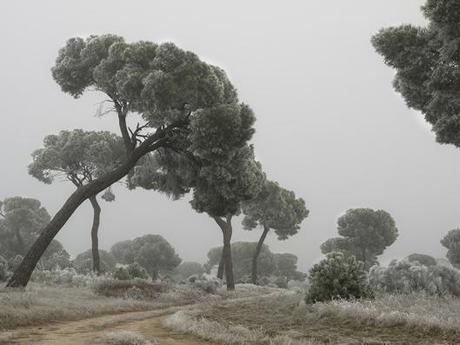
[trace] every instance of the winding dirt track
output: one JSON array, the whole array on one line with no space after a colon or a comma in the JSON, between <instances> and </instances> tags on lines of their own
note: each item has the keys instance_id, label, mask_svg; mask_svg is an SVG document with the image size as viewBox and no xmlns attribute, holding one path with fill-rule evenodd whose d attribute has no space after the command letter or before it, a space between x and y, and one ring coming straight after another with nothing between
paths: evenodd
<instances>
[{"instance_id":1,"label":"winding dirt track","mask_svg":"<svg viewBox=\"0 0 460 345\"><path fill-rule=\"evenodd\" d=\"M54 323L46 326L21 328L14 331L10 344L33 345L92 345L105 344L103 340L105 333L113 331L132 331L143 335L146 339L158 341L160 345L198 345L202 344L213 345L217 345L216 343L208 342L189 335L175 332L165 328L162 324L164 318L185 307L175 307L167 309L143 312L132 312L114 315L104 316L76 321L70 321Z\"/></svg>"}]
</instances>

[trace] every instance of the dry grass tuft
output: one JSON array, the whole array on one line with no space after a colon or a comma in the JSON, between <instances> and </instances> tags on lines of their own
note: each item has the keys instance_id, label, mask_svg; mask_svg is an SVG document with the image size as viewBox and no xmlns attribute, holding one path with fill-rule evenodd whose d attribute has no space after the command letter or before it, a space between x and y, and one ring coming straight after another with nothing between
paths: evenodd
<instances>
[{"instance_id":1,"label":"dry grass tuft","mask_svg":"<svg viewBox=\"0 0 460 345\"><path fill-rule=\"evenodd\" d=\"M146 339L141 335L137 333L129 331L115 331L117 332L112 332L104 334L104 342L108 345L158 345L158 342L154 341L153 342Z\"/></svg>"}]
</instances>

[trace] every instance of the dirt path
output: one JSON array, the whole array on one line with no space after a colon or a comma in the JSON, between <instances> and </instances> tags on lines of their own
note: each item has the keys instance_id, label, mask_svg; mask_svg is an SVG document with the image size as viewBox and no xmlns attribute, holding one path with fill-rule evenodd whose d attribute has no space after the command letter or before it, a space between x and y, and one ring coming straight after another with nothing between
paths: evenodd
<instances>
[{"instance_id":1,"label":"dirt path","mask_svg":"<svg viewBox=\"0 0 460 345\"><path fill-rule=\"evenodd\" d=\"M12 332L12 338L9 344L34 345L101 345L106 343L103 340L104 333L115 331L132 331L140 334L150 341L157 340L160 345L198 345L202 344L215 345L215 343L209 342L187 335L167 329L162 325L163 319L180 309L184 309L184 307L174 307L167 309L143 312L133 312L115 315L104 316L77 321L69 321L57 323L46 326L21 328Z\"/></svg>"}]
</instances>

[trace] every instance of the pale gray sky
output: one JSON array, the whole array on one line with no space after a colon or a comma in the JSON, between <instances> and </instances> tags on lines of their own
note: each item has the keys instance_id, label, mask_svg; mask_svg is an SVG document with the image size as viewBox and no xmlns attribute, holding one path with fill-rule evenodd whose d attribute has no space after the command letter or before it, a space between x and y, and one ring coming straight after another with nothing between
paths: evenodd
<instances>
[{"instance_id":1,"label":"pale gray sky","mask_svg":"<svg viewBox=\"0 0 460 345\"><path fill-rule=\"evenodd\" d=\"M0 199L16 195L38 198L54 214L74 188L66 182L46 186L27 175L30 152L41 146L43 137L63 129L85 128L117 130L114 118L110 115L101 119L94 116L100 95L93 93L76 100L62 93L51 77L50 70L59 49L68 38L78 35L113 33L124 36L126 40L171 41L226 69L241 98L255 110L257 117L255 141L257 154L269 176L304 198L311 212L298 235L280 243L273 235L267 241L274 251L291 252L299 256L301 269L307 269L320 255L319 244L336 234L336 218L348 208L365 207L385 209L394 216L400 231L400 238L383 256L382 261L416 252L445 256L439 240L449 229L460 226L460 153L455 147L438 145L419 114L408 109L391 87L393 71L385 66L370 44L370 38L380 27L405 23L424 24L420 10L423 0L232 1L228 2L207 0L191 1L43 1L4 1L0 2L2 45L0 56L0 114L1 118L0 153L3 162L0 171ZM174 202L155 192L138 190L131 192L118 185L116 189L117 201L111 204L102 202L103 212L100 234L102 247L107 249L115 242L148 233L160 233L173 244L183 259L204 262L208 248L221 244L221 232L206 215L194 213L186 200ZM58 237L73 255L90 247L91 208L88 203L80 208ZM247 233L235 222L234 240L256 240L259 232Z\"/></svg>"}]
</instances>

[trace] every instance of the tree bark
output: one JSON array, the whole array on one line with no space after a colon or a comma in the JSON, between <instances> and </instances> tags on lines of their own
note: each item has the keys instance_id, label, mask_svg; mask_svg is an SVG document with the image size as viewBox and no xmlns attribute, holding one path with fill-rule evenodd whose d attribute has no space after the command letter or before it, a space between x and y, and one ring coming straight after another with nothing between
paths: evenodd
<instances>
[{"instance_id":1,"label":"tree bark","mask_svg":"<svg viewBox=\"0 0 460 345\"><path fill-rule=\"evenodd\" d=\"M97 200L96 196L89 197L89 199L93 208L93 221L91 231L92 252L93 264L93 271L100 275L101 273L100 261L98 241L98 233L100 222L101 208Z\"/></svg>"},{"instance_id":2,"label":"tree bark","mask_svg":"<svg viewBox=\"0 0 460 345\"><path fill-rule=\"evenodd\" d=\"M224 265L223 250L222 253L219 263L218 267L217 278L222 279L223 279L224 271Z\"/></svg>"},{"instance_id":3,"label":"tree bark","mask_svg":"<svg viewBox=\"0 0 460 345\"><path fill-rule=\"evenodd\" d=\"M222 257L225 274L227 290L231 291L235 289L235 285L233 271L233 266L231 250L231 241L232 233L231 216L227 216L225 221L221 218L217 217L214 218L217 223L221 229L223 234L223 252Z\"/></svg>"},{"instance_id":4,"label":"tree bark","mask_svg":"<svg viewBox=\"0 0 460 345\"><path fill-rule=\"evenodd\" d=\"M254 254L252 264L252 282L253 284L257 284L257 278L258 271L257 273L258 260L263 244L270 229L266 226L264 226L264 229L262 234L258 242L255 253Z\"/></svg>"},{"instance_id":5,"label":"tree bark","mask_svg":"<svg viewBox=\"0 0 460 345\"><path fill-rule=\"evenodd\" d=\"M21 263L7 283L7 287L25 287L28 283L32 273L41 257L50 243L62 228L75 211L83 202L91 197L96 195L128 174L140 158L149 152L153 151L164 145L163 139L174 130L177 126L175 123L167 127L159 129L129 154L127 158L119 167L79 188L68 198L64 204L47 225L42 230L39 236L27 253L24 257Z\"/></svg>"}]
</instances>

